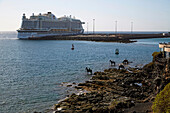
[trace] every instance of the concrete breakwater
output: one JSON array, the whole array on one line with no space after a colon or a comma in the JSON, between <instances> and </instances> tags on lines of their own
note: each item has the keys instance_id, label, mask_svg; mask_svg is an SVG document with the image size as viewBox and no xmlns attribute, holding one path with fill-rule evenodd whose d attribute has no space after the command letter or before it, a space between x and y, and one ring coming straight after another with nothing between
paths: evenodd
<instances>
[{"instance_id":1,"label":"concrete breakwater","mask_svg":"<svg viewBox=\"0 0 170 113\"><path fill-rule=\"evenodd\" d=\"M38 37L30 37L29 40L78 40L91 41L95 41L110 42L118 42L127 43L136 42L134 41L129 40L131 39L137 39L152 38L157 38L170 37L170 35L154 34L115 34L117 35L113 34L84 34L82 35L66 36L54 36Z\"/></svg>"},{"instance_id":2,"label":"concrete breakwater","mask_svg":"<svg viewBox=\"0 0 170 113\"><path fill-rule=\"evenodd\" d=\"M126 70L119 70L115 68L109 69L104 70L104 72L95 72L93 77L88 81L84 83L80 83L76 86L75 87L76 89L82 91L84 90L88 92L86 92L78 95L74 93L64 100L60 102L54 106L54 112L57 113L80 113L84 112L91 113L116 113L120 112L129 113L137 112L135 113L142 112L152 112L151 108L152 102L154 99L157 93L161 91L164 87L164 86L170 82L169 60L168 60L164 58L163 57L161 53L157 54L153 54L153 62L150 63L146 65L142 68L141 69L137 68L129 68Z\"/></svg>"}]
</instances>

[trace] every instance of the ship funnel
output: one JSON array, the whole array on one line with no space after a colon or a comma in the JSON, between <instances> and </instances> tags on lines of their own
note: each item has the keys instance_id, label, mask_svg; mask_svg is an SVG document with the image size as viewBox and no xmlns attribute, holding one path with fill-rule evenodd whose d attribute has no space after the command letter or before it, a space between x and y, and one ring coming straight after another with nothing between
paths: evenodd
<instances>
[{"instance_id":1,"label":"ship funnel","mask_svg":"<svg viewBox=\"0 0 170 113\"><path fill-rule=\"evenodd\" d=\"M25 12L22 17L22 19L26 19Z\"/></svg>"}]
</instances>

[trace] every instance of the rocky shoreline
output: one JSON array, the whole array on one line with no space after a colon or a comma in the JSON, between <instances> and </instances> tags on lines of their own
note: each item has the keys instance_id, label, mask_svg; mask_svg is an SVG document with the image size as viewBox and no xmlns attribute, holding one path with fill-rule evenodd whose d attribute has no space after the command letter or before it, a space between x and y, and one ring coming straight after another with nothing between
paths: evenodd
<instances>
[{"instance_id":1,"label":"rocky shoreline","mask_svg":"<svg viewBox=\"0 0 170 113\"><path fill-rule=\"evenodd\" d=\"M153 62L150 63L146 65L142 68L134 68L122 69L120 70L115 68L109 69L104 70L104 72L95 72L91 79L90 80L85 82L86 83L79 83L78 85L74 86L77 90L82 92L83 93L76 94L74 93L70 95L65 99L59 102L58 104L54 105L53 113L58 113L147 113L152 112L151 106L154 99L157 93L161 91L165 86L167 84L170 82L169 62L170 61L162 57L164 56L160 53L155 54L154 52L153 57Z\"/></svg>"}]
</instances>

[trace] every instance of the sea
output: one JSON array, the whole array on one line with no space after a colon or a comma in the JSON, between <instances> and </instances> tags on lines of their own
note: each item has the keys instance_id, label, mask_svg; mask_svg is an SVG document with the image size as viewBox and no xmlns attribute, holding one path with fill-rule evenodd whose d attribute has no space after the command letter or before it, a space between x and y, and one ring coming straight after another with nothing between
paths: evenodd
<instances>
[{"instance_id":1,"label":"sea","mask_svg":"<svg viewBox=\"0 0 170 113\"><path fill-rule=\"evenodd\" d=\"M86 67L91 68L94 72L98 71L102 71L109 68L117 68L120 63L125 59L128 59L131 63L125 68L132 67L142 67L146 64L152 61L152 53L159 50L159 42L170 42L170 38L163 38L143 39L135 40L138 42L125 44L125 43L100 42L88 41L68 41L60 40L62 41L54 40L21 40L17 39L17 32L0 32L0 113L31 113L35 111L44 112L49 109L61 99L65 98L69 93L74 92L72 89L61 85L64 83L77 83L84 82L90 79L92 75L87 75L85 69ZM109 60L113 60L116 62L116 66L110 66ZM119 49L119 55L115 55L115 49ZM75 49L71 51L72 44L74 44Z\"/></svg>"}]
</instances>

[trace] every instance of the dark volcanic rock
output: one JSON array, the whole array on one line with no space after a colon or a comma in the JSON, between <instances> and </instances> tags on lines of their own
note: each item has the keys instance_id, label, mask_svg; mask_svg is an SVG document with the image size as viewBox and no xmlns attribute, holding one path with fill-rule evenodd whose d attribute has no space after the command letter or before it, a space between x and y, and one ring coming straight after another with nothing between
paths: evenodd
<instances>
[{"instance_id":1,"label":"dark volcanic rock","mask_svg":"<svg viewBox=\"0 0 170 113\"><path fill-rule=\"evenodd\" d=\"M73 93L73 94L63 101L55 105L55 109L56 113L58 112L79 113L93 113L108 113L110 112L115 113L124 112L125 108L128 113L128 108L135 107L136 103L139 103L148 102L154 98L154 97L170 80L168 77L170 76L169 68L167 68L169 64L159 53L158 55L153 57L153 62L150 63L144 66L143 69L133 68L129 68L130 72L126 70L111 69L107 69L102 72L95 72L93 77L88 81L84 83L80 83L74 88L81 89L88 91L88 93L85 93L77 95ZM134 109L137 111L139 110Z\"/></svg>"}]
</instances>

